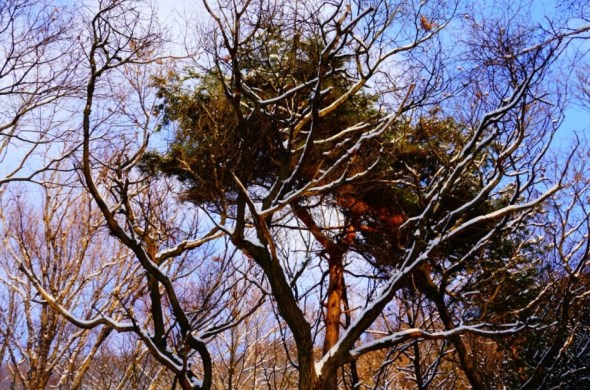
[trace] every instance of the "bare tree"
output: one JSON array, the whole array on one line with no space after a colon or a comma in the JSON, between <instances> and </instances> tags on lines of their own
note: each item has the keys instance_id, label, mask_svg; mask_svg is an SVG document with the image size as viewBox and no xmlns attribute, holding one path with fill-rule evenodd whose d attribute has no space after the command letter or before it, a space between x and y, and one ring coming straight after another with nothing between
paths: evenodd
<instances>
[{"instance_id":1,"label":"bare tree","mask_svg":"<svg viewBox=\"0 0 590 390\"><path fill-rule=\"evenodd\" d=\"M217 351L214 359L215 369L213 387L221 389L257 389L266 387L276 389L290 389L296 387L296 371L289 361L286 349L293 346L292 340L282 341L282 333L273 318L272 308L263 306L253 316L246 318L243 322L221 334L212 341L212 349Z\"/></svg>"},{"instance_id":2,"label":"bare tree","mask_svg":"<svg viewBox=\"0 0 590 390\"><path fill-rule=\"evenodd\" d=\"M539 235L538 240L544 243L548 262L542 292L534 299L547 303L540 306L534 314L545 323L554 325L536 335L538 339L534 341L532 335L526 334L519 344L521 348L514 363L524 374L520 384L522 389L544 388L574 388L587 381L590 375L587 358L589 337L588 318L589 259L590 243L588 238L589 220L588 208L589 182L585 161L588 155L588 150L585 143L575 140L572 145L576 153L569 161L571 167L565 179L564 189L550 200L537 222ZM530 310L533 305L529 305L525 310ZM563 157L556 157L556 163Z\"/></svg>"},{"instance_id":3,"label":"bare tree","mask_svg":"<svg viewBox=\"0 0 590 390\"><path fill-rule=\"evenodd\" d=\"M138 294L132 270L118 265L128 254L114 242L105 238L100 232L100 222L87 194L60 186L51 188L46 186L42 193L28 193L11 189L7 195L3 205L5 212L3 216L2 287L7 299L3 312L3 338L13 380L23 388L40 389L52 386L80 389L98 351L113 330L103 327L94 331L81 330L71 324L42 297L49 294L64 310L84 318L98 312L116 318L120 309L120 302L105 299L104 292L115 287L128 301ZM41 197L42 207L31 207L33 197Z\"/></svg>"},{"instance_id":4,"label":"bare tree","mask_svg":"<svg viewBox=\"0 0 590 390\"><path fill-rule=\"evenodd\" d=\"M68 42L81 48L83 61L77 61L85 86L79 89L84 99L81 128L83 137L82 151L75 165L93 204L85 212L89 219L97 210L104 219L109 236L96 235L84 241L90 248L107 247L112 235L131 253L105 260L103 272L92 273L80 282L70 281L72 290L56 288L51 272L67 275L67 267L48 266L23 256L28 243L16 237L11 243L20 244L20 252L13 250L13 257L29 282L12 276L6 279L8 287L21 283L31 295L35 287L43 313L62 326L61 317L81 328L79 335L98 334L96 346L87 356L69 360L62 381L77 387L104 339L114 330L133 333L157 361L173 373L174 382L184 388L211 387L212 361L205 343L213 336L224 331L255 311L260 303L249 300L249 281L226 279L226 275L234 270L231 251L226 249L217 252L211 261L204 263L198 259L208 253L195 254L194 250L221 236L213 230L203 238L198 237L202 229L199 213L183 213L174 199L174 184L167 180L146 180L135 169L147 145L149 135L156 125L152 120L153 96L148 88L150 81L149 64L154 63L161 40L155 21L144 2L108 0L82 8L76 37ZM50 365L27 364L30 375L43 377L35 386L44 387L52 374L50 368L60 359L53 359ZM33 349L14 357L14 370L20 370L18 359L34 359ZM7 336L2 351L14 352L14 340ZM77 246L72 239L63 242L81 250L81 257L87 256L84 245ZM72 377L72 367L82 363L81 375ZM59 203L51 213L64 213L64 203ZM7 315L13 320L16 303L8 307ZM72 262L79 272L85 271L82 261ZM59 188L67 188L75 183L60 180ZM21 300L26 307L30 306L32 297L27 295ZM123 374L121 384L129 380L130 371ZM61 149L60 160L72 156ZM46 188L55 184L46 179L41 184ZM40 78L35 80L39 87L48 85ZM168 377L166 371L160 369L158 376ZM21 383L34 380L21 375ZM146 351L138 350L134 353L140 358ZM80 201L72 196L62 202ZM195 364L192 359L196 352L200 358ZM69 141L76 151L74 139ZM52 215L46 222L54 223ZM58 148L54 142L49 148ZM34 319L36 312L27 317Z\"/></svg>"},{"instance_id":5,"label":"bare tree","mask_svg":"<svg viewBox=\"0 0 590 390\"><path fill-rule=\"evenodd\" d=\"M3 109L0 119L0 149L2 178L1 183L34 179L37 174L69 156L76 146L75 134L66 123L71 114L67 110L69 99L77 96L80 89L76 56L77 43L70 31L75 22L74 13L66 7L45 0L35 1L7 0L0 5L0 99Z\"/></svg>"},{"instance_id":6,"label":"bare tree","mask_svg":"<svg viewBox=\"0 0 590 390\"><path fill-rule=\"evenodd\" d=\"M337 388L337 370L373 352L424 340L445 340L452 345L465 377L473 387L485 389L488 385L465 335L498 338L539 326L529 318L493 313L480 303L494 299L494 276L486 273L486 263L503 270L502 283L511 283L510 273L526 278L521 259L529 257L527 234L519 234L539 207L562 187L560 180L547 187L542 167L560 105L551 106L544 82L553 63L573 34L583 34L587 28L547 36L545 31L512 26L514 31L505 32L499 24L473 24L472 41L466 42L472 56L463 60L474 67L466 76L455 74L455 79L446 80L438 36L454 14L452 3L340 3L315 5L251 2L212 5L204 3L215 24L209 36L210 61L200 68L202 81L193 93L183 94L182 86L162 84L162 94L169 105L168 120L179 122L174 146L153 166L190 183L185 196L208 212L217 228L264 271L279 316L287 324L296 344L300 388ZM384 337L366 339L375 323L409 285L432 304L434 320L424 323L400 324ZM389 147L394 160L409 136L415 139L418 128L435 161L425 172L398 158L401 174L370 176L380 163L379 153ZM417 199L413 212L371 204L362 186L372 185L380 191L405 191ZM321 248L315 260L302 259L284 247L282 236L302 227L311 233ZM363 252L374 270L344 256L379 230L390 249L381 254L375 246ZM444 116L460 98L465 108L457 112L458 121L445 121ZM306 303L316 293L316 303L327 305L320 317L314 316ZM433 138L448 131L456 133L437 148L430 147ZM506 255L493 252L502 238L513 242ZM364 280L371 288L356 291L346 286ZM324 334L323 351L317 361L317 334ZM454 96L445 96L440 92L459 84ZM381 106L362 105L363 99L381 102ZM385 73L384 66L397 67L401 71ZM351 116L355 107L366 112ZM487 288L476 291L477 281ZM312 277L317 270L327 277ZM475 299L460 299L474 293Z\"/></svg>"}]
</instances>

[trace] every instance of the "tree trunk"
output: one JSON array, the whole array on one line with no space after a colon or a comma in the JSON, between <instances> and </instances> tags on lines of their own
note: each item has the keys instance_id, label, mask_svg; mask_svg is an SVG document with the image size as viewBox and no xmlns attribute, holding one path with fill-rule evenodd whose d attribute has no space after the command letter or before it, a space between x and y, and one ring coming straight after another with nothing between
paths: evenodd
<instances>
[{"instance_id":1,"label":"tree trunk","mask_svg":"<svg viewBox=\"0 0 590 390\"><path fill-rule=\"evenodd\" d=\"M323 348L323 355L326 355L334 345L338 342L340 335L340 322L342 311L341 305L342 301L344 288L343 265L343 257L341 251L337 253L330 253L329 264L329 276L328 293L326 305L325 330L325 336ZM324 380L323 389L328 390L337 390L337 371L334 372Z\"/></svg>"}]
</instances>

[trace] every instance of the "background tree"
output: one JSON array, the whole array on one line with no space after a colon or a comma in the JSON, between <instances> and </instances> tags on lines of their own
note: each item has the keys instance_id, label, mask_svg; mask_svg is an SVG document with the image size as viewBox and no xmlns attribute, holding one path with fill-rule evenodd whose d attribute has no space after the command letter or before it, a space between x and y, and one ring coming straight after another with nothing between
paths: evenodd
<instances>
[{"instance_id":1,"label":"background tree","mask_svg":"<svg viewBox=\"0 0 590 390\"><path fill-rule=\"evenodd\" d=\"M75 313L81 318L90 318L95 311L115 319L120 317L121 302L134 300L141 293L129 263L122 260L129 255L121 246L106 237L88 196L72 188L46 186L41 194L12 189L5 197L3 207L6 211L2 217L4 237L1 259L3 268L2 289L5 298L2 315L4 348L2 358L11 374L6 376L6 382L10 378L19 388L42 389L53 386L77 389L91 382L89 371L93 365L100 365L97 357L113 330L105 327L90 331L75 327L42 297L49 294L69 313ZM105 299L105 292L115 288L119 295L119 301ZM41 196L43 205L36 208L31 207L33 197ZM57 175L53 174L48 182L57 182Z\"/></svg>"},{"instance_id":2,"label":"background tree","mask_svg":"<svg viewBox=\"0 0 590 390\"><path fill-rule=\"evenodd\" d=\"M71 114L66 107L80 91L78 61L74 61L77 43L69 27L74 24L72 11L63 5L58 6L49 1L41 0L37 1L7 0L0 3L0 49L2 53L0 60L0 98L4 107L0 117L1 184L11 181L35 180L37 174L70 156L80 138L65 124Z\"/></svg>"}]
</instances>

